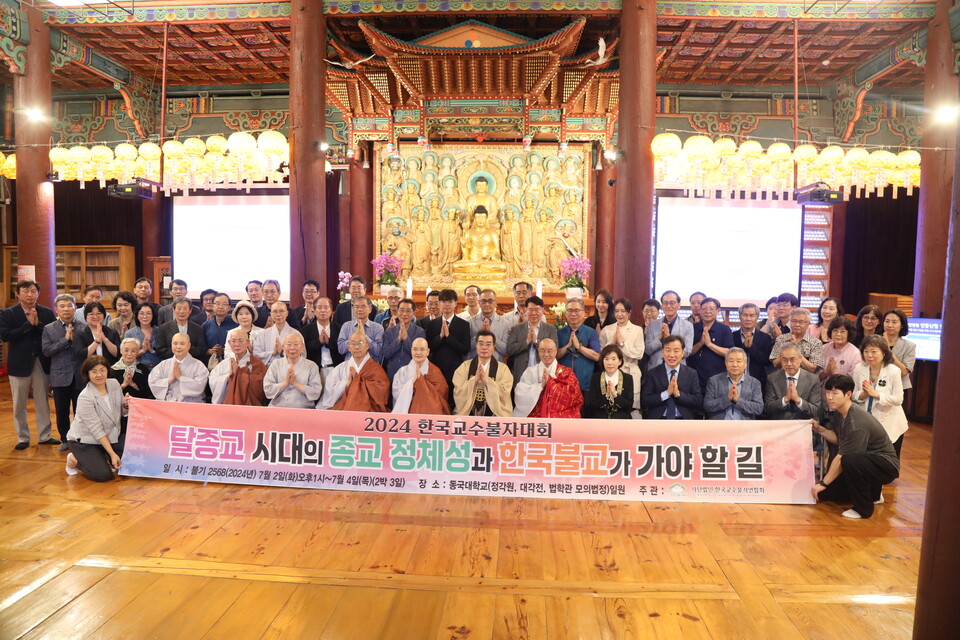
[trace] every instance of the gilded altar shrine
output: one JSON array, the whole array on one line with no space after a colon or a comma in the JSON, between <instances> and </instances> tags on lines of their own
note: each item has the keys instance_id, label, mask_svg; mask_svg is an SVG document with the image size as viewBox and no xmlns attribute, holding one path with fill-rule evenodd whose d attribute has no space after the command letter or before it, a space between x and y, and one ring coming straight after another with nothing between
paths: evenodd
<instances>
[{"instance_id":1,"label":"gilded altar shrine","mask_svg":"<svg viewBox=\"0 0 960 640\"><path fill-rule=\"evenodd\" d=\"M539 145L526 152L518 144L434 144L428 151L415 143L401 144L391 152L385 143L375 146L376 171L375 244L378 253L389 252L404 261L400 281L412 278L415 289L462 288L469 284L479 284L506 295L517 280L542 281L544 291L558 291L561 283L560 262L569 256L586 253L588 246L591 156L590 144L570 144L563 153L556 145Z\"/></svg>"}]
</instances>

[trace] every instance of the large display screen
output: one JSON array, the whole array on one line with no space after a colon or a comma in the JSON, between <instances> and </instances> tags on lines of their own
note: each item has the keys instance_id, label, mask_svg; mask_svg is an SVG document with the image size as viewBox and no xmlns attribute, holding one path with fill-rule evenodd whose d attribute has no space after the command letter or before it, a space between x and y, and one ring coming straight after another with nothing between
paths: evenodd
<instances>
[{"instance_id":1,"label":"large display screen","mask_svg":"<svg viewBox=\"0 0 960 640\"><path fill-rule=\"evenodd\" d=\"M245 286L251 280L275 279L281 283L281 298L288 299L290 289L290 250L289 195L217 195L177 196L173 198L173 277L185 280L189 287L188 295L197 299L202 289L211 288L227 293L235 300L246 297Z\"/></svg>"},{"instance_id":2,"label":"large display screen","mask_svg":"<svg viewBox=\"0 0 960 640\"><path fill-rule=\"evenodd\" d=\"M908 339L916 344L916 356L918 360L939 361L941 350L941 342L942 320L927 318L916 318L910 317L908 321Z\"/></svg>"},{"instance_id":3,"label":"large display screen","mask_svg":"<svg viewBox=\"0 0 960 640\"><path fill-rule=\"evenodd\" d=\"M690 293L700 291L720 300L723 307L735 307L749 301L762 305L771 296L789 292L799 296L802 254L803 224L802 206L792 202L711 200L659 196L657 210L654 285L657 298L666 290L677 290L685 304Z\"/></svg>"}]
</instances>

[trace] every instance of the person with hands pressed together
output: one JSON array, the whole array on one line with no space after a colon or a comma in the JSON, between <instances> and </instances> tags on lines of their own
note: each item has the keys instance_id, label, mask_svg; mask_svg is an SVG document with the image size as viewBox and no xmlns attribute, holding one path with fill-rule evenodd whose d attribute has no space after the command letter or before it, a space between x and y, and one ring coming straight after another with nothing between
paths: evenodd
<instances>
[{"instance_id":1,"label":"person with hands pressed together","mask_svg":"<svg viewBox=\"0 0 960 640\"><path fill-rule=\"evenodd\" d=\"M649 323L645 331L645 353L648 357L647 370L651 370L663 363L663 356L661 352L662 345L661 341L671 335L677 335L682 338L685 346L684 357L684 363L691 352L694 341L694 331L692 323L681 321L678 314L680 307L680 296L676 291L668 290L661 295L660 302L664 316Z\"/></svg>"},{"instance_id":2,"label":"person with hands pressed together","mask_svg":"<svg viewBox=\"0 0 960 640\"><path fill-rule=\"evenodd\" d=\"M621 370L634 377L633 384L635 398L634 411L634 417L639 419L640 397L640 391L642 384L642 375L640 364L645 352L645 338L643 329L632 323L630 319L633 308L631 301L626 298L619 298L614 302L613 309L616 322L604 328L600 335L600 345L616 344L621 350L624 357L624 364Z\"/></svg>"},{"instance_id":3,"label":"person with hands pressed together","mask_svg":"<svg viewBox=\"0 0 960 640\"><path fill-rule=\"evenodd\" d=\"M208 367L191 355L191 346L190 337L184 333L176 333L171 340L171 357L161 362L151 371L148 379L150 388L156 400L193 403L203 403L203 398L209 375Z\"/></svg>"},{"instance_id":4,"label":"person with hands pressed together","mask_svg":"<svg viewBox=\"0 0 960 640\"><path fill-rule=\"evenodd\" d=\"M810 323L810 314L807 309L795 308L790 312L789 321L789 332L782 335L775 341L770 357L775 368L780 368L779 354L784 345L789 343L795 345L801 355L801 367L811 373L817 373L824 365L823 352L823 344L818 337L812 337L807 330Z\"/></svg>"},{"instance_id":5,"label":"person with hands pressed together","mask_svg":"<svg viewBox=\"0 0 960 640\"><path fill-rule=\"evenodd\" d=\"M568 299L565 304L565 313L568 325L558 330L558 343L561 347L558 352L557 357L559 363L565 367L572 369L578 380L581 392L585 394L589 388L599 357L599 353L601 349L599 336L597 332L585 325L585 310L583 301L579 299Z\"/></svg>"},{"instance_id":6,"label":"person with hands pressed together","mask_svg":"<svg viewBox=\"0 0 960 640\"><path fill-rule=\"evenodd\" d=\"M733 333L734 346L743 349L748 357L748 374L760 382L761 392L765 390L768 373L773 370L770 360L770 354L773 348L774 340L770 335L758 329L759 309L755 303L745 303L739 308L740 330Z\"/></svg>"},{"instance_id":7,"label":"person with hands pressed together","mask_svg":"<svg viewBox=\"0 0 960 640\"><path fill-rule=\"evenodd\" d=\"M360 276L354 276L349 280L348 291L350 298L347 302L344 302L337 305L334 316L334 321L342 327L347 325L352 320L356 320L355 311L352 303L355 299L366 296L366 282L364 278ZM347 353L343 350L342 353Z\"/></svg>"},{"instance_id":8,"label":"person with hands pressed together","mask_svg":"<svg viewBox=\"0 0 960 640\"><path fill-rule=\"evenodd\" d=\"M471 335L471 349L467 359L471 359L477 355L475 350L476 336L480 330L492 331L496 338L495 352L494 357L499 361L503 363L507 348L507 339L509 332L513 325L507 316L502 315L497 312L497 299L495 291L491 289L480 290L479 299L480 312L469 320Z\"/></svg>"},{"instance_id":9,"label":"person with hands pressed together","mask_svg":"<svg viewBox=\"0 0 960 640\"><path fill-rule=\"evenodd\" d=\"M99 302L90 302L85 305L85 311L86 325L80 327L76 332L73 342L74 359L76 372L77 392L83 388L83 381L79 375L81 366L86 359L93 355L104 356L111 365L120 358L119 348L120 338L115 331L104 325L106 313L103 305Z\"/></svg>"},{"instance_id":10,"label":"person with hands pressed together","mask_svg":"<svg viewBox=\"0 0 960 640\"><path fill-rule=\"evenodd\" d=\"M271 319L266 328L252 341L254 355L260 359L268 368L275 359L283 357L283 342L287 335L298 332L286 322L289 314L287 303L278 300L272 303L270 311Z\"/></svg>"},{"instance_id":11,"label":"person with hands pressed together","mask_svg":"<svg viewBox=\"0 0 960 640\"><path fill-rule=\"evenodd\" d=\"M534 295L526 298L525 322L513 326L510 330L507 341L507 354L510 359L509 363L514 380L514 386L518 383L526 369L539 363L539 355L538 348L541 340L548 338L556 343L558 339L557 329L544 319L544 301L539 297Z\"/></svg>"},{"instance_id":12,"label":"person with hands pressed together","mask_svg":"<svg viewBox=\"0 0 960 640\"><path fill-rule=\"evenodd\" d=\"M302 335L293 331L285 336L283 342L284 357L275 359L270 365L263 382L264 395L271 400L269 406L277 407L313 409L321 395L322 383L317 365L305 357L305 345Z\"/></svg>"},{"instance_id":13,"label":"person with hands pressed together","mask_svg":"<svg viewBox=\"0 0 960 640\"><path fill-rule=\"evenodd\" d=\"M145 399L153 399L154 397L150 390L148 377L149 369L138 362L137 358L140 348L139 342L134 338L124 338L120 344L120 359L111 366L109 373L111 377L120 383L124 397L133 397Z\"/></svg>"},{"instance_id":14,"label":"person with hands pressed together","mask_svg":"<svg viewBox=\"0 0 960 640\"><path fill-rule=\"evenodd\" d=\"M424 329L414 323L415 311L415 302L411 299L405 298L399 301L397 312L397 322L385 330L382 349L383 365L389 378L393 379L397 372L411 361L412 355L412 345L417 339L427 337Z\"/></svg>"},{"instance_id":15,"label":"person with hands pressed together","mask_svg":"<svg viewBox=\"0 0 960 640\"><path fill-rule=\"evenodd\" d=\"M400 287L389 285L381 285L381 295L385 297L388 307L387 309L375 315L374 321L382 326L385 331L390 327L395 325L399 320L399 303L403 296L403 291Z\"/></svg>"},{"instance_id":16,"label":"person with hands pressed together","mask_svg":"<svg viewBox=\"0 0 960 640\"><path fill-rule=\"evenodd\" d=\"M832 413L826 427L811 419L812 430L826 439L833 454L825 476L812 487L811 493L818 502L828 501L852 504L852 508L841 513L843 517L855 519L868 518L873 515L875 505L883 502L882 487L899 477L900 463L890 439L879 421L853 402L852 397L855 390L854 380L847 375L837 374L827 379L824 386L827 404Z\"/></svg>"},{"instance_id":17,"label":"person with hands pressed together","mask_svg":"<svg viewBox=\"0 0 960 640\"><path fill-rule=\"evenodd\" d=\"M717 299L708 297L702 300L699 308L701 321L694 324L693 344L690 356L687 360L687 364L697 371L704 393L707 383L711 377L725 371L725 356L728 349L734 346L732 331L725 325L718 321L718 315L720 308L720 303Z\"/></svg>"},{"instance_id":18,"label":"person with hands pressed together","mask_svg":"<svg viewBox=\"0 0 960 640\"><path fill-rule=\"evenodd\" d=\"M162 359L169 359L172 354L172 338L177 333L182 333L188 336L191 345L190 356L202 363L206 363L207 349L202 326L190 320L193 308L189 298L180 297L175 299L172 304L174 319L159 326L157 330L155 349L158 356Z\"/></svg>"},{"instance_id":19,"label":"person with hands pressed together","mask_svg":"<svg viewBox=\"0 0 960 640\"><path fill-rule=\"evenodd\" d=\"M461 364L456 370L453 377L453 391L455 402L455 411L458 415L511 417L513 409L511 391L513 387L513 377L508 367L494 358L495 344L496 339L493 332L481 329L476 336L476 357Z\"/></svg>"},{"instance_id":20,"label":"person with hands pressed together","mask_svg":"<svg viewBox=\"0 0 960 640\"><path fill-rule=\"evenodd\" d=\"M543 338L538 347L540 360L537 364L527 368L515 388L515 398L514 417L553 418L579 418L584 401L579 382L572 369L561 365L557 362L557 344L549 338Z\"/></svg>"},{"instance_id":21,"label":"person with hands pressed together","mask_svg":"<svg viewBox=\"0 0 960 640\"><path fill-rule=\"evenodd\" d=\"M662 339L663 364L649 371L645 377L641 393L642 404L646 411L648 419L695 419L697 412L702 411L703 389L696 371L682 362L685 348L682 338L677 335L672 335Z\"/></svg>"},{"instance_id":22,"label":"person with hands pressed together","mask_svg":"<svg viewBox=\"0 0 960 640\"><path fill-rule=\"evenodd\" d=\"M74 476L81 472L89 479L96 482L105 482L114 479L114 471L120 468L123 449L123 440L121 432L121 419L127 410L119 382L109 377L107 359L94 354L83 362L80 370L85 386L78 396L76 413L67 436L69 451L65 470L68 475Z\"/></svg>"},{"instance_id":23,"label":"person with hands pressed together","mask_svg":"<svg viewBox=\"0 0 960 640\"><path fill-rule=\"evenodd\" d=\"M822 383L832 375L841 374L852 376L855 368L862 360L861 353L851 341L855 336L855 325L849 318L839 317L831 321L830 325L827 329L827 334L831 341L823 346L823 356L825 365L818 375Z\"/></svg>"},{"instance_id":24,"label":"person with hands pressed together","mask_svg":"<svg viewBox=\"0 0 960 640\"><path fill-rule=\"evenodd\" d=\"M382 367L370 356L367 335L357 332L349 336L347 343L350 356L327 376L322 394L316 408L321 409L372 412L386 412L390 394L390 382Z\"/></svg>"},{"instance_id":25,"label":"person with hands pressed together","mask_svg":"<svg viewBox=\"0 0 960 640\"><path fill-rule=\"evenodd\" d=\"M294 328L302 332L302 328L304 327L314 319L315 305L320 296L320 285L318 281L312 279L308 279L303 283L301 292L304 304L290 310L288 318L288 323Z\"/></svg>"},{"instance_id":26,"label":"person with hands pressed together","mask_svg":"<svg viewBox=\"0 0 960 640\"><path fill-rule=\"evenodd\" d=\"M75 414L77 399L83 386L78 383L79 370L76 366L73 345L76 333L85 325L75 318L75 299L70 294L59 294L54 302L57 319L43 327L42 338L42 354L50 360L50 384L52 388L58 429L61 441L60 450L65 452L68 448L65 439L70 427L70 409L72 404Z\"/></svg>"},{"instance_id":27,"label":"person with hands pressed together","mask_svg":"<svg viewBox=\"0 0 960 640\"><path fill-rule=\"evenodd\" d=\"M267 366L252 353L252 347L248 334L244 329L238 327L228 331L226 356L209 374L209 383L211 394L211 403L216 404L255 406L264 406L268 400L264 392L264 379L267 373Z\"/></svg>"},{"instance_id":28,"label":"person with hands pressed together","mask_svg":"<svg viewBox=\"0 0 960 640\"><path fill-rule=\"evenodd\" d=\"M138 359L144 366L152 367L159 363L161 359L155 349L156 344L157 328L154 308L149 305L142 305L137 307L136 314L136 325L127 331L122 338L135 338L141 346L138 355Z\"/></svg>"},{"instance_id":29,"label":"person with hands pressed together","mask_svg":"<svg viewBox=\"0 0 960 640\"><path fill-rule=\"evenodd\" d=\"M517 283L513 286L513 290L515 301L515 310L505 316L515 324L523 324L526 320L526 304L527 300L534 292L533 285L527 282L522 281Z\"/></svg>"},{"instance_id":30,"label":"person with hands pressed together","mask_svg":"<svg viewBox=\"0 0 960 640\"><path fill-rule=\"evenodd\" d=\"M438 367L428 360L429 346L425 338L419 337L412 341L411 350L411 360L396 372L392 384L392 393L394 398L393 413L406 413L436 415L450 415L450 406L448 401L449 391L448 385Z\"/></svg>"},{"instance_id":31,"label":"person with hands pressed together","mask_svg":"<svg viewBox=\"0 0 960 640\"><path fill-rule=\"evenodd\" d=\"M212 302L212 309L213 317L205 321L202 326L207 347L208 367L213 370L219 362L223 361L228 332L239 325L230 316L232 300L226 293L216 293Z\"/></svg>"},{"instance_id":32,"label":"person with hands pressed together","mask_svg":"<svg viewBox=\"0 0 960 640\"><path fill-rule=\"evenodd\" d=\"M470 351L470 325L464 320L456 316L457 294L453 289L445 289L440 292L439 298L441 307L441 315L426 326L426 338L429 344L430 352L430 360L441 370L448 385L452 385L454 373L463 362ZM448 399L453 400L451 387L451 395Z\"/></svg>"},{"instance_id":33,"label":"person with hands pressed together","mask_svg":"<svg viewBox=\"0 0 960 640\"><path fill-rule=\"evenodd\" d=\"M747 355L741 348L733 347L727 351L725 358L726 373L714 375L708 382L703 405L709 419L720 420L750 420L758 418L764 410L763 397L759 381L746 373L747 365Z\"/></svg>"},{"instance_id":34,"label":"person with hands pressed together","mask_svg":"<svg viewBox=\"0 0 960 640\"><path fill-rule=\"evenodd\" d=\"M617 345L606 345L599 354L603 370L593 375L590 386L584 394L584 405L581 412L583 418L606 419L630 419L634 401L633 384L633 377L623 373L620 369L624 361L622 352Z\"/></svg>"},{"instance_id":35,"label":"person with hands pressed together","mask_svg":"<svg viewBox=\"0 0 960 640\"><path fill-rule=\"evenodd\" d=\"M780 354L781 370L770 373L764 397L766 416L773 420L819 418L822 404L821 388L817 376L801 368L802 358L798 346L789 341L782 348Z\"/></svg>"},{"instance_id":36,"label":"person with hands pressed together","mask_svg":"<svg viewBox=\"0 0 960 640\"><path fill-rule=\"evenodd\" d=\"M890 439L899 458L903 437L908 428L908 422L902 406L904 394L899 369L894 362L894 357L883 336L873 335L864 340L861 349L863 361L854 368L853 378L855 387L852 399L880 422Z\"/></svg>"},{"instance_id":37,"label":"person with hands pressed together","mask_svg":"<svg viewBox=\"0 0 960 640\"><path fill-rule=\"evenodd\" d=\"M325 380L327 373L343 361L343 356L339 351L337 344L341 329L334 319L333 303L328 297L320 297L314 302L313 319L305 324L300 330L305 340L307 357L320 367L321 380Z\"/></svg>"},{"instance_id":38,"label":"person with hands pressed together","mask_svg":"<svg viewBox=\"0 0 960 640\"><path fill-rule=\"evenodd\" d=\"M382 325L374 322L370 316L373 309L373 303L368 297L359 296L351 299L353 313L356 319L348 321L342 325L338 338L338 349L341 354L346 355L349 350L349 338L355 333L359 333L367 339L367 346L370 357L380 364L382 357L382 345L384 330Z\"/></svg>"},{"instance_id":39,"label":"person with hands pressed together","mask_svg":"<svg viewBox=\"0 0 960 640\"><path fill-rule=\"evenodd\" d=\"M900 309L892 309L884 314L882 323L883 329L883 336L893 356L893 364L900 370L902 386L905 392L913 387L909 376L916 365L916 344L912 341L904 338L909 332L906 315Z\"/></svg>"}]
</instances>

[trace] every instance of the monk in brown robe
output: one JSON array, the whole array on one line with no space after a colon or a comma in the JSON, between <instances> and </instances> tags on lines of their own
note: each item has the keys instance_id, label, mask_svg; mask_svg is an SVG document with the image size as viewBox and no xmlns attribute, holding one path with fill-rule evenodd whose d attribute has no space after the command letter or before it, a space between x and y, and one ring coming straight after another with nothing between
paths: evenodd
<instances>
[{"instance_id":1,"label":"monk in brown robe","mask_svg":"<svg viewBox=\"0 0 960 640\"><path fill-rule=\"evenodd\" d=\"M248 333L240 328L229 331L227 342L230 348L227 356L210 372L209 381L213 404L220 404L254 406L265 406L267 401L262 384L267 371L266 365L252 353L252 348Z\"/></svg>"},{"instance_id":2,"label":"monk in brown robe","mask_svg":"<svg viewBox=\"0 0 960 640\"><path fill-rule=\"evenodd\" d=\"M556 359L557 345L552 339L546 338L539 343L538 351L541 362L526 369L515 389L515 417L552 418L580 418L584 400L577 378L572 369L559 365Z\"/></svg>"},{"instance_id":3,"label":"monk in brown robe","mask_svg":"<svg viewBox=\"0 0 960 640\"><path fill-rule=\"evenodd\" d=\"M448 399L449 388L441 370L427 359L430 351L428 342L423 338L416 338L411 345L412 360L398 370L393 379L393 413L406 413L436 415L449 415L450 410Z\"/></svg>"},{"instance_id":4,"label":"monk in brown robe","mask_svg":"<svg viewBox=\"0 0 960 640\"><path fill-rule=\"evenodd\" d=\"M349 358L335 368L326 378L323 393L317 405L317 409L328 409L367 412L388 412L387 408L390 392L390 382L383 368L369 356L368 338L365 334L355 333L349 337L348 346Z\"/></svg>"}]
</instances>

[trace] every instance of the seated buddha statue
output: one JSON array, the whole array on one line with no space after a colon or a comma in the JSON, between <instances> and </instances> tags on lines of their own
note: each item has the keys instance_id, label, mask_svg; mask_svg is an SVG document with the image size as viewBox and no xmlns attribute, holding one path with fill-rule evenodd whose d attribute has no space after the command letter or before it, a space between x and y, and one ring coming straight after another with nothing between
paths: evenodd
<instances>
[{"instance_id":1,"label":"seated buddha statue","mask_svg":"<svg viewBox=\"0 0 960 640\"><path fill-rule=\"evenodd\" d=\"M488 211L482 206L476 208L473 213L473 224L464 230L462 238L462 249L463 259L453 264L453 271L455 275L474 276L485 275L499 277L505 276L507 270L502 258L499 240L499 233L488 225Z\"/></svg>"}]
</instances>

